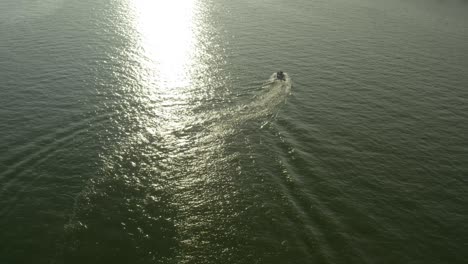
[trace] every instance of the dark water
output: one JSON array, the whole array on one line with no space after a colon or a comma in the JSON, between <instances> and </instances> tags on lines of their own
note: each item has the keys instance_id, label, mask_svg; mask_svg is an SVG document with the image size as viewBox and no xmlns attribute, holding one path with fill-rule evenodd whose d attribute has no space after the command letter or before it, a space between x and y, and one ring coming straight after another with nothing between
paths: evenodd
<instances>
[{"instance_id":1,"label":"dark water","mask_svg":"<svg viewBox=\"0 0 468 264\"><path fill-rule=\"evenodd\" d=\"M468 258L468 2L424 0L239 1L189 0L185 1L99 0L2 0L0 8L0 263L13 263L464 263ZM286 83L271 82L271 74L281 68L290 74Z\"/></svg>"}]
</instances>

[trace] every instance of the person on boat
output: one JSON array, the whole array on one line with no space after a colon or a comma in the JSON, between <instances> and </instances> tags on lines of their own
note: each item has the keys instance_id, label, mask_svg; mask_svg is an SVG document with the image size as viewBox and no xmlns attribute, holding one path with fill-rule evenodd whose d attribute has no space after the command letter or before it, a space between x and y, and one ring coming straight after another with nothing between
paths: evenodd
<instances>
[{"instance_id":1,"label":"person on boat","mask_svg":"<svg viewBox=\"0 0 468 264\"><path fill-rule=\"evenodd\" d=\"M285 80L285 77L283 71L278 71L277 74L277 79L281 80Z\"/></svg>"}]
</instances>

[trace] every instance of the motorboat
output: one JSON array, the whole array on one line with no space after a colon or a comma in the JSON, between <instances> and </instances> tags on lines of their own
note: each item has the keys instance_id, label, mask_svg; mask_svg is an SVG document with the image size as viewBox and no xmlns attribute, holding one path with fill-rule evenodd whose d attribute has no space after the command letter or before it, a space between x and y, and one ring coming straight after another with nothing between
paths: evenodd
<instances>
[{"instance_id":1,"label":"motorboat","mask_svg":"<svg viewBox=\"0 0 468 264\"><path fill-rule=\"evenodd\" d=\"M285 73L284 75L283 71L278 71L276 74L276 79L279 80L285 81L286 80Z\"/></svg>"}]
</instances>

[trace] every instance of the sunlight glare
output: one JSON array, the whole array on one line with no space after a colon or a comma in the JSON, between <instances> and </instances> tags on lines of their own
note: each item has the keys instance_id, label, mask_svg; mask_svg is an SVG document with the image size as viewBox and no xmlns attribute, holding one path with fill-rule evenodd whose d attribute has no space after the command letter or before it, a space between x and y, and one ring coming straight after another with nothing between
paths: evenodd
<instances>
[{"instance_id":1,"label":"sunlight glare","mask_svg":"<svg viewBox=\"0 0 468 264\"><path fill-rule=\"evenodd\" d=\"M193 54L195 37L193 17L194 17L195 0L175 0L171 1L157 0L134 0L133 3L136 14L135 20L136 28L139 32L140 46L144 53L148 68L156 71L157 80L152 80L164 85L165 88L170 89L184 87L190 84L189 69Z\"/></svg>"}]
</instances>

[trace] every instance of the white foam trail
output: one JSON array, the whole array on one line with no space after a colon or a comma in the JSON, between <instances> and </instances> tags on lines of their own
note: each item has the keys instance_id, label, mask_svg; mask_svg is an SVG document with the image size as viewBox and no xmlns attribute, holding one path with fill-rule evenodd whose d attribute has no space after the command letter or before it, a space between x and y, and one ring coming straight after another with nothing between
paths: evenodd
<instances>
[{"instance_id":1,"label":"white foam trail","mask_svg":"<svg viewBox=\"0 0 468 264\"><path fill-rule=\"evenodd\" d=\"M284 103L287 97L291 92L292 83L290 78L285 72L285 81L276 80L276 72L270 76L268 81L263 84L261 93L254 97L254 99L249 103L230 108L215 115L215 117L207 128L210 132L216 135L223 135L233 133L236 129L236 128L245 123L252 120L264 118L268 118L275 115L278 108L282 103ZM264 127L269 121L265 121L261 123L260 128Z\"/></svg>"},{"instance_id":2,"label":"white foam trail","mask_svg":"<svg viewBox=\"0 0 468 264\"><path fill-rule=\"evenodd\" d=\"M284 102L291 91L291 81L288 75L285 73L285 81L276 80L276 72L270 78L263 86L262 93L256 96L255 100L248 104L243 107L243 111L241 111L242 117L245 121L261 117L270 115L275 113L281 103L282 104Z\"/></svg>"}]
</instances>

